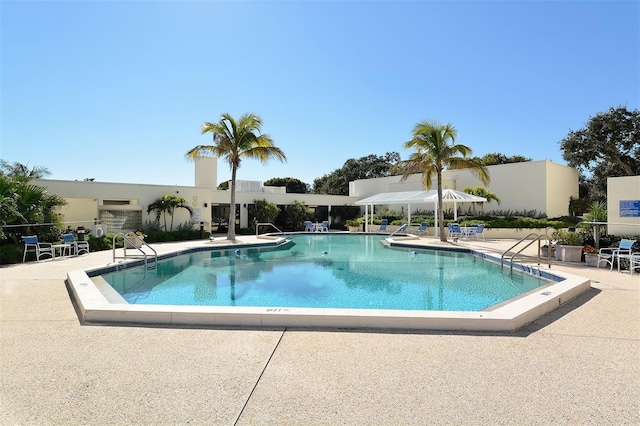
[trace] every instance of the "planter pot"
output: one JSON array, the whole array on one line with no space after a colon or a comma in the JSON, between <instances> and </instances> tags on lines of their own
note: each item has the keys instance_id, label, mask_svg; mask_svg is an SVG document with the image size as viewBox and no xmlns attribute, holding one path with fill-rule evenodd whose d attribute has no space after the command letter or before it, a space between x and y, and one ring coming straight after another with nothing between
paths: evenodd
<instances>
[{"instance_id":1,"label":"planter pot","mask_svg":"<svg viewBox=\"0 0 640 426\"><path fill-rule=\"evenodd\" d=\"M583 246L556 245L556 259L560 261L567 262L581 262Z\"/></svg>"},{"instance_id":2,"label":"planter pot","mask_svg":"<svg viewBox=\"0 0 640 426\"><path fill-rule=\"evenodd\" d=\"M549 248L548 246L544 247L545 246L541 247L541 257L543 258L547 258L549 257L553 259L554 257L555 259L555 247L553 247ZM548 254L548 252L550 249L550 254Z\"/></svg>"},{"instance_id":3,"label":"planter pot","mask_svg":"<svg viewBox=\"0 0 640 426\"><path fill-rule=\"evenodd\" d=\"M349 232L360 232L362 227L360 226L349 226L347 227Z\"/></svg>"},{"instance_id":4,"label":"planter pot","mask_svg":"<svg viewBox=\"0 0 640 426\"><path fill-rule=\"evenodd\" d=\"M585 254L585 261L587 266L596 267L598 266L598 255L596 254Z\"/></svg>"},{"instance_id":5,"label":"planter pot","mask_svg":"<svg viewBox=\"0 0 640 426\"><path fill-rule=\"evenodd\" d=\"M142 242L138 240L139 239L134 236L128 236L129 240L125 239L124 244L125 248L138 248L142 247Z\"/></svg>"}]
</instances>

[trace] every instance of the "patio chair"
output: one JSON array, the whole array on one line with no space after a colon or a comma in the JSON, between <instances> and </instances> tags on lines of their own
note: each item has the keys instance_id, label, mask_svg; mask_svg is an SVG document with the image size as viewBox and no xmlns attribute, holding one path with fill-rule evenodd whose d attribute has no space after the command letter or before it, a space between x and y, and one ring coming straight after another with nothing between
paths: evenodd
<instances>
[{"instance_id":1,"label":"patio chair","mask_svg":"<svg viewBox=\"0 0 640 426\"><path fill-rule=\"evenodd\" d=\"M321 232L329 232L329 222L327 221L323 221L321 225Z\"/></svg>"},{"instance_id":2,"label":"patio chair","mask_svg":"<svg viewBox=\"0 0 640 426\"><path fill-rule=\"evenodd\" d=\"M86 241L77 241L73 234L62 234L63 243L71 245L71 255L78 256L83 252L89 254L89 243Z\"/></svg>"},{"instance_id":3,"label":"patio chair","mask_svg":"<svg viewBox=\"0 0 640 426\"><path fill-rule=\"evenodd\" d=\"M416 230L416 234L420 235L428 233L427 232L427 226L428 226L426 222L421 222L419 226Z\"/></svg>"},{"instance_id":4,"label":"patio chair","mask_svg":"<svg viewBox=\"0 0 640 426\"><path fill-rule=\"evenodd\" d=\"M450 223L452 224L448 224L448 232L450 237L454 238L458 238L462 237L462 231L459 224L455 223Z\"/></svg>"},{"instance_id":5,"label":"patio chair","mask_svg":"<svg viewBox=\"0 0 640 426\"><path fill-rule=\"evenodd\" d=\"M483 233L485 226L484 224L472 224L471 227L471 231L470 235L475 236L478 240L481 236L484 241L485 238Z\"/></svg>"},{"instance_id":6,"label":"patio chair","mask_svg":"<svg viewBox=\"0 0 640 426\"><path fill-rule=\"evenodd\" d=\"M629 269L632 276L635 268L640 270L640 252L633 252L629 259L630 264L629 265Z\"/></svg>"},{"instance_id":7,"label":"patio chair","mask_svg":"<svg viewBox=\"0 0 640 426\"><path fill-rule=\"evenodd\" d=\"M388 224L388 220L386 219L382 219L381 222L380 226L379 231L386 231L386 229Z\"/></svg>"},{"instance_id":8,"label":"patio chair","mask_svg":"<svg viewBox=\"0 0 640 426\"><path fill-rule=\"evenodd\" d=\"M597 267L599 268L601 262L605 262L610 265L610 269L613 270L613 266L615 262L618 257L620 255L626 255L630 256L632 248L636 240L622 239L619 243L618 247L602 248L598 251Z\"/></svg>"},{"instance_id":9,"label":"patio chair","mask_svg":"<svg viewBox=\"0 0 640 426\"><path fill-rule=\"evenodd\" d=\"M314 228L313 223L310 221L304 221L304 228L305 232L313 232Z\"/></svg>"},{"instance_id":10,"label":"patio chair","mask_svg":"<svg viewBox=\"0 0 640 426\"><path fill-rule=\"evenodd\" d=\"M26 260L26 256L28 252L34 253L37 261L39 261L42 256L50 256L53 260L54 254L53 243L39 242L37 236L23 236L22 239L24 243L23 264Z\"/></svg>"}]
</instances>

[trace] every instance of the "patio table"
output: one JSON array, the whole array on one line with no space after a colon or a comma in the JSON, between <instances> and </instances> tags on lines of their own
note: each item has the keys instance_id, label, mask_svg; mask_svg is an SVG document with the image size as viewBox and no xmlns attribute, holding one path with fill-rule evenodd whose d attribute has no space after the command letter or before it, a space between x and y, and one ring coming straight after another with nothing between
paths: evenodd
<instances>
[{"instance_id":1,"label":"patio table","mask_svg":"<svg viewBox=\"0 0 640 426\"><path fill-rule=\"evenodd\" d=\"M618 272L620 272L620 260L623 259L628 259L629 261L629 269L632 276L633 274L633 270L637 268L640 268L640 253L633 253L631 254L618 254L616 255L618 262Z\"/></svg>"},{"instance_id":2,"label":"patio table","mask_svg":"<svg viewBox=\"0 0 640 426\"><path fill-rule=\"evenodd\" d=\"M71 255L71 251L72 245L69 243L60 243L58 244L54 244L52 245L53 253L53 259L57 258L56 257L56 252L60 253L58 257L66 257Z\"/></svg>"}]
</instances>

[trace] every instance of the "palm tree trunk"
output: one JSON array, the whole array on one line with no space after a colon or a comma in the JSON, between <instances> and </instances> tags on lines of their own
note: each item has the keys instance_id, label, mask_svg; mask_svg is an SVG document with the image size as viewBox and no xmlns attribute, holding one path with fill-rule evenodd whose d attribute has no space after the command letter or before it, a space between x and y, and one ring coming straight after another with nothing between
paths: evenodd
<instances>
[{"instance_id":1,"label":"palm tree trunk","mask_svg":"<svg viewBox=\"0 0 640 426\"><path fill-rule=\"evenodd\" d=\"M228 229L227 238L230 241L236 241L235 230L236 204L236 179L237 167L234 163L232 166L231 188L230 209Z\"/></svg>"},{"instance_id":2,"label":"palm tree trunk","mask_svg":"<svg viewBox=\"0 0 640 426\"><path fill-rule=\"evenodd\" d=\"M443 205L442 198L443 200L442 189L442 173L440 169L438 169L437 174L437 181L438 203L438 210L439 228L440 240L443 242L447 242L447 238L444 232L444 220Z\"/></svg>"}]
</instances>

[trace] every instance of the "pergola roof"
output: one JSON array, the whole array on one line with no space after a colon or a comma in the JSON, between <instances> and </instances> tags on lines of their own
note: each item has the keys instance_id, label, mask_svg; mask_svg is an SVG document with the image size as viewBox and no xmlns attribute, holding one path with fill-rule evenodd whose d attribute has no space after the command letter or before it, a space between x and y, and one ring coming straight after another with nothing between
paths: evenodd
<instances>
[{"instance_id":1,"label":"pergola roof","mask_svg":"<svg viewBox=\"0 0 640 426\"><path fill-rule=\"evenodd\" d=\"M427 191L414 191L392 192L381 193L356 201L356 205L394 204L405 204L420 203L437 202L438 197L437 190L431 190ZM450 189L445 189L443 192L443 203L474 202L487 202L486 198L477 196L463 192Z\"/></svg>"}]
</instances>

